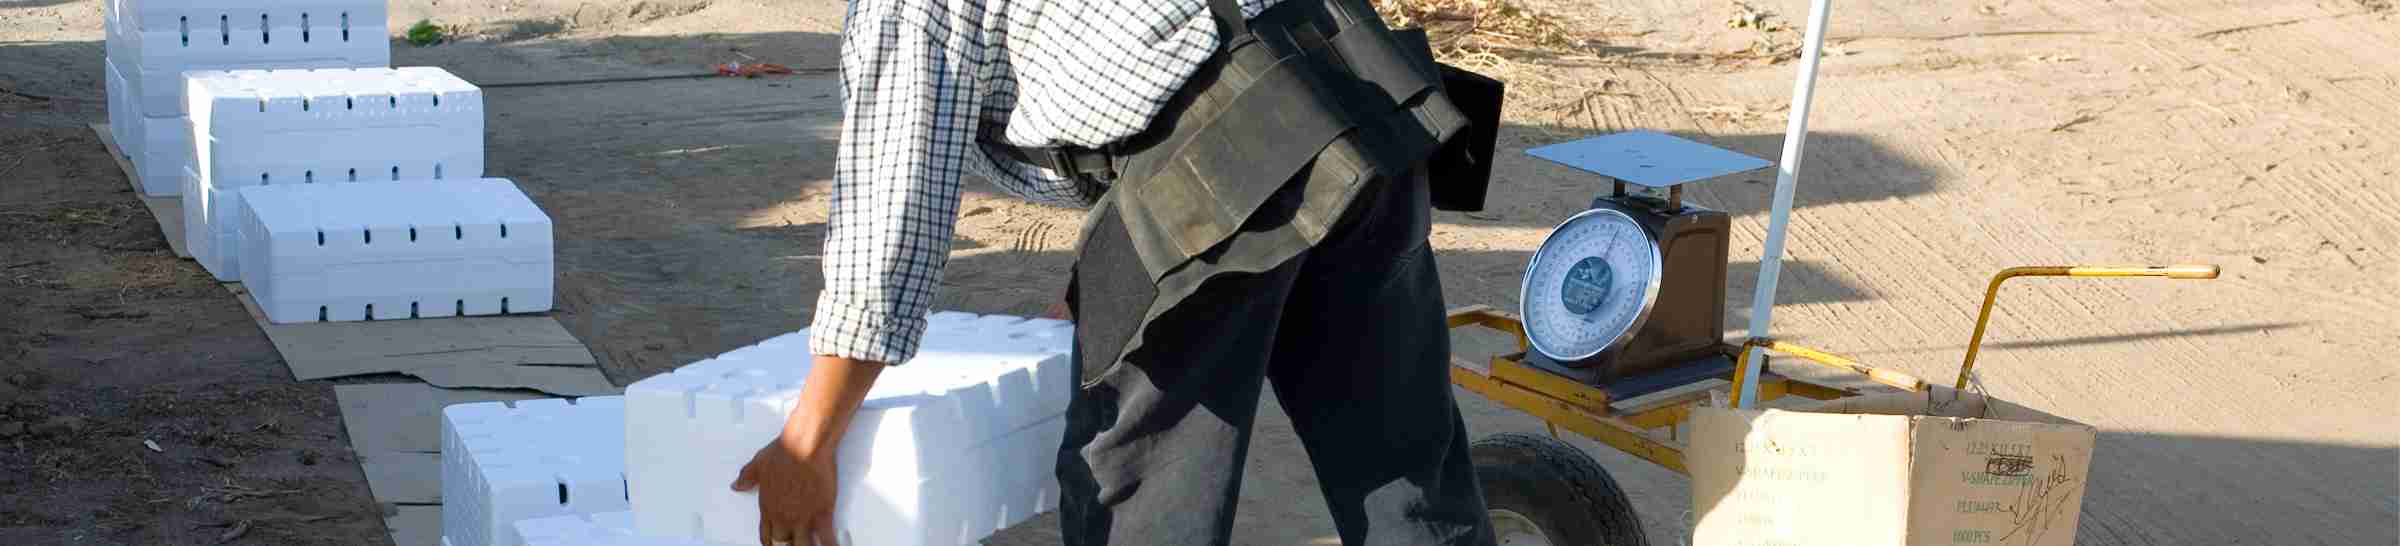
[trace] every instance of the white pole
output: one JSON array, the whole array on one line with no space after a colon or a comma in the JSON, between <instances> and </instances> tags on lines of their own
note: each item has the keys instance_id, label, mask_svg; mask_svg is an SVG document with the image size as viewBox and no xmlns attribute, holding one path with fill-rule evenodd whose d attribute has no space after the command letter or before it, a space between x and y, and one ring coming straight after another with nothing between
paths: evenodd
<instances>
[{"instance_id":1,"label":"white pole","mask_svg":"<svg viewBox=\"0 0 2400 546\"><path fill-rule=\"evenodd\" d=\"M1785 140L1778 169L1769 222L1748 328L1748 337L1760 337L1768 335L1779 276L1783 246L1800 163L1807 134L1806 130L1830 0L1813 0L1805 31L1798 78L1795 84ZM1742 373L1747 380L1738 396L1738 407L1755 408L1764 359L1763 349L1752 349L1748 366Z\"/></svg>"}]
</instances>

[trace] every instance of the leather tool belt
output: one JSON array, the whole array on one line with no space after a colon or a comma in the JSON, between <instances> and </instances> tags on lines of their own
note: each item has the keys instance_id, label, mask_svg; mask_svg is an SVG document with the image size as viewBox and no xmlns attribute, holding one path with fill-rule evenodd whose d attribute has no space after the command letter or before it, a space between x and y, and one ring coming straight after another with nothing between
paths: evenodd
<instances>
[{"instance_id":1,"label":"leather tool belt","mask_svg":"<svg viewBox=\"0 0 2400 546\"><path fill-rule=\"evenodd\" d=\"M1300 175L1312 171L1299 213L1290 222L1310 244L1315 244L1365 183L1380 178L1399 178L1418 168L1473 172L1471 192L1435 190L1436 202L1479 204L1488 173L1491 126L1497 126L1497 81L1485 92L1491 120L1470 120L1445 92L1444 67L1435 62L1421 34L1394 33L1364 0L1286 0L1245 21L1235 0L1210 0L1222 40L1218 52L1195 72L1144 132L1100 150L1073 147L1025 148L1002 144L998 123L983 123L982 144L1024 162L1105 184L1153 281L1234 234L1261 205ZM1473 125L1483 143L1459 142Z\"/></svg>"}]
</instances>

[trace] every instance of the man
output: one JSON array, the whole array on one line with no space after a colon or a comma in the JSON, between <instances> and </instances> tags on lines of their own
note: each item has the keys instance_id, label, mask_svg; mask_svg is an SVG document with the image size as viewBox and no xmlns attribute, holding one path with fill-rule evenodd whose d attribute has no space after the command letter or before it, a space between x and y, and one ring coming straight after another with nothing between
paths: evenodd
<instances>
[{"instance_id":1,"label":"man","mask_svg":"<svg viewBox=\"0 0 2400 546\"><path fill-rule=\"evenodd\" d=\"M836 445L881 368L908 361L918 343L949 250L963 175L972 171L1013 194L1044 203L1090 208L1068 297L1078 328L1073 360L1078 380L1057 465L1064 541L1068 544L1227 544L1261 385L1271 383L1310 456L1341 539L1348 544L1490 544L1493 540L1447 377L1448 346L1440 287L1427 240L1430 216L1424 162L1462 123L1435 86L1429 54L1407 55L1362 0L851 0L843 38L844 113L821 292L812 329L813 369L780 438L758 451L732 487L759 492L762 544L832 544Z\"/></svg>"}]
</instances>

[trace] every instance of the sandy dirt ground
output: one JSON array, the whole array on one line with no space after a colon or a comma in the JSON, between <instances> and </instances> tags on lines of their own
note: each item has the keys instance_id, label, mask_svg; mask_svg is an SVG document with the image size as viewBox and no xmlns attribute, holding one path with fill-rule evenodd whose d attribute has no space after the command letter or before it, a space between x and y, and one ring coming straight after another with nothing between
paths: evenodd
<instances>
[{"instance_id":1,"label":"sandy dirt ground","mask_svg":"<svg viewBox=\"0 0 2400 546\"><path fill-rule=\"evenodd\" d=\"M2400 131L2400 13L2383 0L1980 0L1969 2L1836 3L1774 326L1779 336L1937 379L1953 374L1988 273L2021 264L2210 262L2226 268L2217 282L2037 281L2011 285L1994 320L1979 379L1990 392L2101 427L2079 544L2400 544L2400 367L2382 353L2400 338ZM0 0L0 262L0 544L376 544L386 539L324 382L293 383L269 342L195 264L174 258L85 124L103 121L101 3L94 0ZM489 174L516 179L558 222L560 316L620 385L806 324L814 300L838 98L833 67L843 4L826 1L394 1L393 29L425 17L453 27L460 40L429 48L395 45L395 64L443 66L487 87ZM1521 149L1602 132L1654 128L1774 159L1791 87L1802 2L1541 1L1530 6L1562 17L1600 44L1577 55L1517 55L1498 68L1513 92L1492 208L1479 214L1443 213L1435 233L1449 303L1515 306L1516 277L1545 230L1602 189L1587 176L1520 155ZM969 189L941 308L1033 315L1059 292L1080 213L1022 203L979 185ZM1333 544L1306 457L1271 399L1250 457L1237 544ZM1745 321L1772 173L1701 185L1693 200L1736 214L1729 326ZM1683 477L1575 438L1626 485L1654 543L1682 541L1690 499ZM511 85L575 79L669 75L754 59L811 72L775 79L685 79L577 85ZM1541 422L1460 391L1473 433L1540 432ZM1056 543L1054 521L1045 516L988 541L1007 545ZM1478 359L1490 340L1461 340L1461 353ZM1727 25L1748 10L1762 25Z\"/></svg>"}]
</instances>

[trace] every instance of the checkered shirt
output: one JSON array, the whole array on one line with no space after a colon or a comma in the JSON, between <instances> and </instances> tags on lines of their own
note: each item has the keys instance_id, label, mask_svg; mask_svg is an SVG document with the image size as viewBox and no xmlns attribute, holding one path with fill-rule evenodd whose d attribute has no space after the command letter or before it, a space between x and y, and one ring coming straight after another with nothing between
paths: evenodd
<instances>
[{"instance_id":1,"label":"checkered shirt","mask_svg":"<svg viewBox=\"0 0 2400 546\"><path fill-rule=\"evenodd\" d=\"M988 119L1004 125L1006 142L1021 146L1075 145L1095 148L1139 132L1218 45L1217 30L1205 0L850 0L841 45L842 118L822 271L826 282L813 313L812 352L899 365L916 352L950 251L964 173L975 173L1007 192L1042 204L1089 207L1103 188L998 155L977 144L978 127ZM1240 0L1245 16L1254 16L1277 0Z\"/></svg>"}]
</instances>

